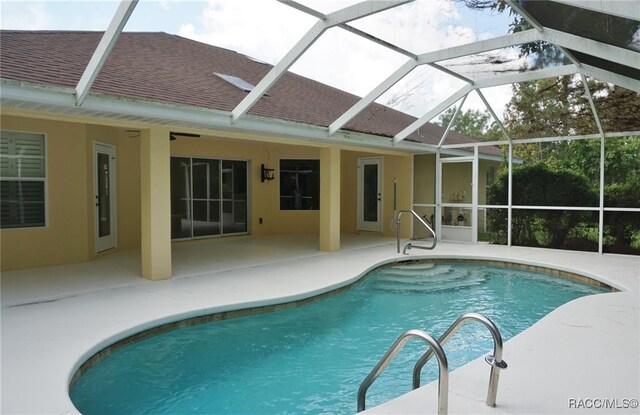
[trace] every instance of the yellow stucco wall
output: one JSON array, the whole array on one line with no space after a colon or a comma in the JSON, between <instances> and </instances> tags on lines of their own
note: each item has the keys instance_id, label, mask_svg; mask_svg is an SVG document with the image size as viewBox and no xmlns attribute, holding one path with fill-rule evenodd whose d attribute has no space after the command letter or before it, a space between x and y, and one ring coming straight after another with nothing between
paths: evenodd
<instances>
[{"instance_id":1,"label":"yellow stucco wall","mask_svg":"<svg viewBox=\"0 0 640 415\"><path fill-rule=\"evenodd\" d=\"M171 155L176 156L189 156L249 160L249 173L250 181L249 185L250 203L249 210L250 220L250 232L255 235L276 234L317 234L319 230L319 210L280 210L279 185L279 159L320 159L318 148L269 143L249 142L219 138L194 138L180 137L176 140L171 142ZM275 180L268 182L260 182L260 167L263 163L266 167L275 169ZM263 221L262 225L258 222L261 217Z\"/></svg>"},{"instance_id":2,"label":"yellow stucco wall","mask_svg":"<svg viewBox=\"0 0 640 415\"><path fill-rule=\"evenodd\" d=\"M364 157L381 157L383 161L383 234L389 236L395 236L395 229L390 225L393 218L393 195L394 179L397 179L397 209L411 209L413 188L412 179L413 166L412 155L378 155L374 153L350 151L342 151L341 164L342 173L341 200L341 231L345 233L358 233L357 226L357 159ZM401 233L405 237L409 234L409 227L402 226Z\"/></svg>"},{"instance_id":3,"label":"yellow stucco wall","mask_svg":"<svg viewBox=\"0 0 640 415\"><path fill-rule=\"evenodd\" d=\"M455 203L472 203L471 184L472 178L471 173L471 162L463 163L445 163L443 166L443 175L442 202L449 203L456 196L460 195L463 189L465 193L463 200ZM435 155L416 155L414 159L414 203L419 204L431 204L435 203ZM479 205L486 204L487 184L487 171L490 167L494 167L496 174L502 162L496 161L479 159L478 184L478 201Z\"/></svg>"},{"instance_id":4,"label":"yellow stucco wall","mask_svg":"<svg viewBox=\"0 0 640 415\"><path fill-rule=\"evenodd\" d=\"M86 261L89 257L89 240L87 190L88 185L86 129L84 125L4 116L1 119L2 129L46 134L47 164L47 226L42 228L6 229L0 231L1 254L2 270Z\"/></svg>"},{"instance_id":5,"label":"yellow stucco wall","mask_svg":"<svg viewBox=\"0 0 640 415\"><path fill-rule=\"evenodd\" d=\"M416 155L414 158L414 203L421 204L435 204L435 154L429 154L427 155Z\"/></svg>"},{"instance_id":6,"label":"yellow stucco wall","mask_svg":"<svg viewBox=\"0 0 640 415\"><path fill-rule=\"evenodd\" d=\"M140 247L140 179L139 166L140 150L139 139L131 137L121 129L85 124L4 115L1 119L2 129L46 134L47 164L47 226L43 228L6 229L0 231L2 270L7 270L86 261L95 257L93 142L115 145L116 151L117 225L118 245L117 250L131 249Z\"/></svg>"},{"instance_id":7,"label":"yellow stucco wall","mask_svg":"<svg viewBox=\"0 0 640 415\"><path fill-rule=\"evenodd\" d=\"M140 133L125 131L136 127L105 126L74 119L67 121L54 120L52 115L32 116L26 114L2 115L2 129L46 134L47 152L47 228L0 230L1 270L7 270L86 261L116 251L141 248L141 218ZM250 231L251 235L283 234L319 234L320 211L281 211L279 197L279 159L320 159L320 148L302 141L294 145L272 138L268 141L222 132L220 137L193 138L181 137L170 143L171 155L249 160ZM410 208L413 192L411 155L380 154L342 147L340 153L340 232L356 233L357 157L382 157L384 161L384 181L383 234L395 235L391 225L393 214L393 179L398 179L398 208ZM94 171L93 148L94 141L116 146L117 248L99 254L95 254L94 195ZM275 169L276 181L260 182L260 164Z\"/></svg>"}]
</instances>

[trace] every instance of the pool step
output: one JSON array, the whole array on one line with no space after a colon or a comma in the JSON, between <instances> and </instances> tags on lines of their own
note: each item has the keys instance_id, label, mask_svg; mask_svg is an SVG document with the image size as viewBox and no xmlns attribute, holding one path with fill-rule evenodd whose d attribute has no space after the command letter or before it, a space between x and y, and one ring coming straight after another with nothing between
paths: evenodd
<instances>
[{"instance_id":1,"label":"pool step","mask_svg":"<svg viewBox=\"0 0 640 415\"><path fill-rule=\"evenodd\" d=\"M487 276L483 274L482 275L472 274L470 270L466 269L456 269L452 267L443 267L448 272L445 272L441 269L436 272L427 271L423 272L414 270L413 274L405 273L398 273L394 270L386 269L382 274L377 276L372 282L371 288L385 291L400 292L433 292L458 289L481 285L487 281Z\"/></svg>"},{"instance_id":2,"label":"pool step","mask_svg":"<svg viewBox=\"0 0 640 415\"><path fill-rule=\"evenodd\" d=\"M454 271L454 267L450 265L445 265L443 266L432 267L424 268L414 268L407 266L403 266L399 267L395 266L382 269L379 272L384 275L410 276L413 277L417 276L424 277L430 277L445 276L449 274Z\"/></svg>"},{"instance_id":3,"label":"pool step","mask_svg":"<svg viewBox=\"0 0 640 415\"><path fill-rule=\"evenodd\" d=\"M391 266L390 269L397 270L422 270L431 269L435 267L435 263L423 263L419 262L415 263L402 263L402 262Z\"/></svg>"}]
</instances>

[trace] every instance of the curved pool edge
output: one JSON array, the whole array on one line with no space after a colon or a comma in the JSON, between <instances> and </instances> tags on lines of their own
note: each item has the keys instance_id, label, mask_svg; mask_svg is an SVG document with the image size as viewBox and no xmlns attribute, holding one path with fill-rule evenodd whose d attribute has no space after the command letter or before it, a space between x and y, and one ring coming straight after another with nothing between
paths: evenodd
<instances>
[{"instance_id":1,"label":"curved pool edge","mask_svg":"<svg viewBox=\"0 0 640 415\"><path fill-rule=\"evenodd\" d=\"M382 266L397 262L407 257L395 256L380 261L369 266L358 274L343 281L307 291L285 296L276 296L253 301L225 304L201 308L164 316L132 326L101 340L85 351L72 367L67 376L67 388L70 390L78 376L82 375L77 373L90 361L107 349L115 346L134 336L141 335L145 336L144 332L148 332L184 321L225 313L241 312L246 310L252 313L256 309L275 307L274 310L257 311L254 313L274 311L282 305L286 307L290 304L294 307L312 301L316 301L325 296L340 292L359 282L372 271ZM239 317L241 315L232 316L224 318Z\"/></svg>"},{"instance_id":2,"label":"curved pool edge","mask_svg":"<svg viewBox=\"0 0 640 415\"><path fill-rule=\"evenodd\" d=\"M246 301L276 297L277 292L286 296L297 295L345 283L377 263L399 259L416 259L415 255L403 256L395 254L395 243L384 242L364 249L347 249L334 253L320 255L315 251L305 258L297 257L290 266L283 263L269 263L265 270L290 270L303 262L310 276L302 286L294 276L286 276L284 283L278 274L265 273L264 279L251 276L246 263L238 264L240 270L217 271L202 278L177 278L163 282L150 282L139 279L120 287L122 276L112 276L112 270L105 268L98 262L64 267L64 272L71 272L81 278L91 269L93 281L98 281L97 288L78 294L70 291L62 300L9 308L12 298L7 297L6 282L13 277L22 277L23 273L3 273L2 344L2 413L32 413L55 414L78 413L68 394L69 382L79 364L126 331L163 321L170 315L201 313L215 303L227 306L241 297ZM608 307L629 310L629 303L635 304L634 314L636 321L624 323L630 335L610 339L610 346L618 346L616 358L632 363L624 368L640 366L633 363L637 357L637 319L639 302L640 258L628 256L487 245L469 245L441 243L434 253L440 256L456 256L493 258L505 261L536 262L557 267L570 267L580 272L598 276L615 286L625 288L626 292L594 297L600 303L611 302ZM626 379L612 378L605 368L580 378L579 382L586 387L598 387L597 378L608 379L612 387L618 385L624 390ZM52 271L44 269L31 273L29 280L33 284L49 281ZM521 397L526 396L529 380L514 386ZM559 358L572 351L562 341L558 346ZM265 248L256 243L247 249L272 250L273 241L269 239ZM546 405L546 413L563 412L556 406ZM582 312L571 303L566 309L577 315ZM562 389L562 384L551 379L548 383ZM527 332L548 332L544 326ZM499 391L497 413L502 413ZM515 349L527 349L519 341ZM233 280L223 278L229 273L234 274ZM634 379L637 383L640 371L636 370ZM486 373L482 370L481 377L485 383ZM399 406L395 412L403 412Z\"/></svg>"},{"instance_id":3,"label":"curved pool edge","mask_svg":"<svg viewBox=\"0 0 640 415\"><path fill-rule=\"evenodd\" d=\"M503 358L509 367L501 372L495 408L485 405L489 374L489 368L482 356L451 372L449 380L449 413L464 414L565 414L588 413L637 414L637 407L625 406L630 399L637 403L640 380L638 376L640 337L640 320L637 295L631 292L615 292L577 298L558 307L527 329L505 342ZM380 405L368 409L362 414L415 413L435 413L437 406L437 380L431 380L427 384ZM609 402L610 408L586 407L598 399ZM606 359L603 353L611 350L615 344L615 359ZM625 364L615 364L623 359ZM553 339L562 339L554 344Z\"/></svg>"},{"instance_id":4,"label":"curved pool edge","mask_svg":"<svg viewBox=\"0 0 640 415\"><path fill-rule=\"evenodd\" d=\"M628 291L626 287L592 273L581 271L568 267L555 267L549 263L537 261L522 261L511 258L478 256L472 255L396 255L370 265L355 276L333 284L303 292L286 296L276 296L253 301L207 307L164 316L126 329L94 345L75 364L68 376L68 386L69 392L78 378L86 370L109 354L111 350L152 335L177 328L210 321L239 317L246 315L263 313L291 307L296 307L340 293L359 283L371 272L386 265L402 262L412 261L478 263L485 265L510 266L519 269L546 273L558 278L568 278L576 280L573 276L583 276L592 281L577 280L583 283L594 285L593 281L599 281L607 286L621 292ZM538 322L524 330L526 331L535 326ZM547 318L552 312L542 318Z\"/></svg>"}]
</instances>

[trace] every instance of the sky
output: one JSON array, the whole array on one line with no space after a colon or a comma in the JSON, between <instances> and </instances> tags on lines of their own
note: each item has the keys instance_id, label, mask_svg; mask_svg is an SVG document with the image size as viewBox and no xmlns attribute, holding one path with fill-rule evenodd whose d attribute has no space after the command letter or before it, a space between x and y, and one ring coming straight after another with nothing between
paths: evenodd
<instances>
[{"instance_id":1,"label":"sky","mask_svg":"<svg viewBox=\"0 0 640 415\"><path fill-rule=\"evenodd\" d=\"M140 0L124 29L128 31L166 32L239 52L271 64L276 64L318 19L273 0ZM511 18L507 15L469 10L458 0L418 0L411 3L349 23L356 27L417 54L506 34ZM333 28L324 33L289 70L363 97L405 62L408 58L341 29ZM105 30L118 7L118 1L102 0L50 0L44 1L0 0L1 28L15 30ZM419 117L465 84L461 81L427 66L420 66L380 98L379 102ZM482 90L500 118L511 95L511 86ZM483 59L479 58L447 63L464 75L476 78L486 76ZM326 14L358 2L353 0L300 0L299 2ZM517 57L517 49L497 51L503 57L508 57L510 70L516 70L522 63ZM476 94L471 93L463 109L486 109Z\"/></svg>"}]
</instances>

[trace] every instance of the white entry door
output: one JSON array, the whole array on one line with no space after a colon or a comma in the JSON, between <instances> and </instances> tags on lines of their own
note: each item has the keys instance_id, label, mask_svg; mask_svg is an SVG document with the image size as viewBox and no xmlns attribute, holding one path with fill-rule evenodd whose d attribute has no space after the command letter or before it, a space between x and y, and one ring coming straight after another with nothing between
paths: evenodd
<instances>
[{"instance_id":1,"label":"white entry door","mask_svg":"<svg viewBox=\"0 0 640 415\"><path fill-rule=\"evenodd\" d=\"M94 172L95 222L96 252L104 251L116 247L116 194L115 147L110 145L99 143L94 143Z\"/></svg>"},{"instance_id":2,"label":"white entry door","mask_svg":"<svg viewBox=\"0 0 640 415\"><path fill-rule=\"evenodd\" d=\"M383 159L379 157L373 158L358 158L357 214L357 230L380 232L383 230L382 221L382 189Z\"/></svg>"}]
</instances>

